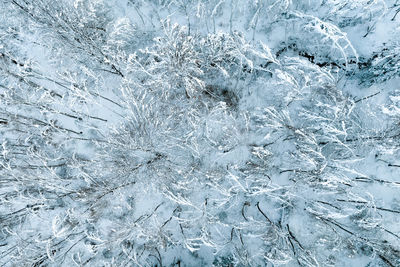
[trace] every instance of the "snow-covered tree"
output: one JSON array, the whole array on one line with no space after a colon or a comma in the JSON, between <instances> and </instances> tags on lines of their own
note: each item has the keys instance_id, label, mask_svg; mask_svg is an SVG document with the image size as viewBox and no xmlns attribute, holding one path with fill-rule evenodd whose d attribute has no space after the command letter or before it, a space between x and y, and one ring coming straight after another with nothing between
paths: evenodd
<instances>
[{"instance_id":1,"label":"snow-covered tree","mask_svg":"<svg viewBox=\"0 0 400 267\"><path fill-rule=\"evenodd\" d=\"M7 266L343 266L396 266L400 264L399 194L399 89L397 85L399 70L398 1L310 1L270 0L248 1L230 0L168 1L8 0L0 3L0 227L0 264Z\"/></svg>"}]
</instances>

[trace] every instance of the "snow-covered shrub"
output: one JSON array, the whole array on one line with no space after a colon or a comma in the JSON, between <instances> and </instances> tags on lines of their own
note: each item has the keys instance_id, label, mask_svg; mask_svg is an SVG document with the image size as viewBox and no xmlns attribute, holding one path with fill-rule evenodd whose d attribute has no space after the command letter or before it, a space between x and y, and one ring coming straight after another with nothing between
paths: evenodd
<instances>
[{"instance_id":1,"label":"snow-covered shrub","mask_svg":"<svg viewBox=\"0 0 400 267\"><path fill-rule=\"evenodd\" d=\"M385 47L379 52L374 53L372 57L363 67L362 78L362 82L368 84L372 84L375 82L383 82L395 78L399 77L400 71L400 60L399 56L400 48L399 50L400 45L396 42L393 46L389 47Z\"/></svg>"}]
</instances>

